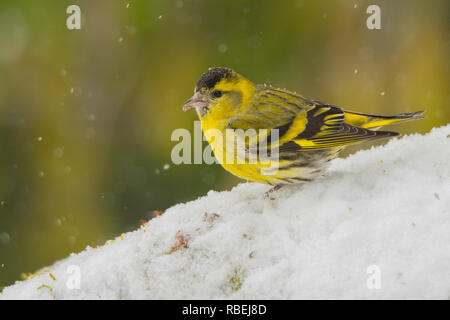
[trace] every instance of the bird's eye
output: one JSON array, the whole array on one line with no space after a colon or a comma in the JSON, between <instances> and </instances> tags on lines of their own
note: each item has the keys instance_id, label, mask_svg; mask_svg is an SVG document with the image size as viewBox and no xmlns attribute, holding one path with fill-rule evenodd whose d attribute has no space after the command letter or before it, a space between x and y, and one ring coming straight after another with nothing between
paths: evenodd
<instances>
[{"instance_id":1,"label":"bird's eye","mask_svg":"<svg viewBox=\"0 0 450 320\"><path fill-rule=\"evenodd\" d=\"M219 90L214 90L213 92L212 90L212 95L214 98L218 98L222 96L223 92Z\"/></svg>"}]
</instances>

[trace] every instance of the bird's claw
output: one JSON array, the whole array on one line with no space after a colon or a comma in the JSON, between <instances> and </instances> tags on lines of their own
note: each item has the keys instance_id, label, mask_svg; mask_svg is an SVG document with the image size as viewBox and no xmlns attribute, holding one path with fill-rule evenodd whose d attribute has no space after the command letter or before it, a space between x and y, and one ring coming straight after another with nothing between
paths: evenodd
<instances>
[{"instance_id":1,"label":"bird's claw","mask_svg":"<svg viewBox=\"0 0 450 320\"><path fill-rule=\"evenodd\" d=\"M270 196L272 195L271 194L275 193L273 192L280 190L283 185L279 184L281 185L277 185L272 188L266 192L264 194L264 198L266 199L275 200L275 198Z\"/></svg>"}]
</instances>

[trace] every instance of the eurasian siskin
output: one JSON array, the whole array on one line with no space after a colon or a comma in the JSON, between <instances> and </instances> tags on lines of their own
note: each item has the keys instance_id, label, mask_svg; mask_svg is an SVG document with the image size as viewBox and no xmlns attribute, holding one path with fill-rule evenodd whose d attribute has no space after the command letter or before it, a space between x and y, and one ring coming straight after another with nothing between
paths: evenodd
<instances>
[{"instance_id":1,"label":"eurasian siskin","mask_svg":"<svg viewBox=\"0 0 450 320\"><path fill-rule=\"evenodd\" d=\"M202 123L202 130L220 164L231 173L246 180L277 185L310 181L323 173L329 163L346 146L359 142L397 136L399 133L388 131L374 131L382 126L405 121L421 119L424 111L391 115L367 114L348 111L336 106L305 98L297 93L263 85L256 85L229 68L211 68L202 74L195 87L194 95L183 106L184 111L195 108ZM230 132L234 139L241 137L242 143L229 143ZM257 154L256 158L250 156Z\"/></svg>"}]
</instances>

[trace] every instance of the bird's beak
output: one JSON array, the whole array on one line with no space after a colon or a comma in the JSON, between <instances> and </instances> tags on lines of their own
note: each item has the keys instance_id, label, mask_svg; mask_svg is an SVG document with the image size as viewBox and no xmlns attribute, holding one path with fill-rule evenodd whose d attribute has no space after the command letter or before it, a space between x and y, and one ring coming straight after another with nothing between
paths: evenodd
<instances>
[{"instance_id":1,"label":"bird's beak","mask_svg":"<svg viewBox=\"0 0 450 320\"><path fill-rule=\"evenodd\" d=\"M196 108L199 109L207 106L208 105L208 101L206 101L206 100L198 90L191 98L187 100L185 104L183 106L183 111L186 111L192 108Z\"/></svg>"}]
</instances>

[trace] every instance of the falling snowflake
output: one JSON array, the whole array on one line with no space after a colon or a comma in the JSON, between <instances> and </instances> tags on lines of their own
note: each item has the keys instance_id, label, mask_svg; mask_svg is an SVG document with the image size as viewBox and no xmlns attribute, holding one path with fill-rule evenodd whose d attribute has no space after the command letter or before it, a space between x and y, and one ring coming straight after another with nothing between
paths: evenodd
<instances>
[{"instance_id":1,"label":"falling snowflake","mask_svg":"<svg viewBox=\"0 0 450 320\"><path fill-rule=\"evenodd\" d=\"M228 48L226 44L220 44L218 47L218 51L221 53L225 53L226 52Z\"/></svg>"}]
</instances>

